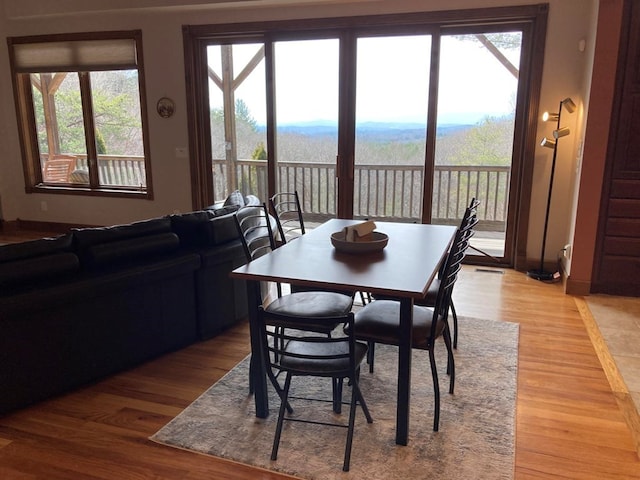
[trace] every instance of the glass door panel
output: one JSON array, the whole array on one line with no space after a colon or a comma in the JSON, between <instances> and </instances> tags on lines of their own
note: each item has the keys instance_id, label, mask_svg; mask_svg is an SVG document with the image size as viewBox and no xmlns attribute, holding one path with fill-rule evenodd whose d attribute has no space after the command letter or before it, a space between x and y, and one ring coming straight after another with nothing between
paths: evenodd
<instances>
[{"instance_id":1,"label":"glass door panel","mask_svg":"<svg viewBox=\"0 0 640 480\"><path fill-rule=\"evenodd\" d=\"M260 43L254 44L213 45L207 47L212 163L214 200L219 201L224 200L231 191L240 190L244 195L253 194L262 199L267 199L266 101L264 46Z\"/></svg>"},{"instance_id":2,"label":"glass door panel","mask_svg":"<svg viewBox=\"0 0 640 480\"><path fill-rule=\"evenodd\" d=\"M472 197L479 198L479 223L471 243L470 255L485 253L498 259L505 256L505 242L508 208L513 146L516 97L518 85L521 33L477 34L443 36L441 40L437 128L432 206L432 223L457 225Z\"/></svg>"},{"instance_id":3,"label":"glass door panel","mask_svg":"<svg viewBox=\"0 0 640 480\"><path fill-rule=\"evenodd\" d=\"M298 192L306 223L322 221L336 216L337 195L336 188L336 161L338 136L339 88L339 53L340 43L338 39L318 39L314 40L284 41L274 43L276 146L276 192Z\"/></svg>"},{"instance_id":4,"label":"glass door panel","mask_svg":"<svg viewBox=\"0 0 640 480\"><path fill-rule=\"evenodd\" d=\"M421 222L423 192L431 46L431 37L427 35L417 36L398 36L357 38L356 120L353 218L383 219L389 221Z\"/></svg>"}]
</instances>

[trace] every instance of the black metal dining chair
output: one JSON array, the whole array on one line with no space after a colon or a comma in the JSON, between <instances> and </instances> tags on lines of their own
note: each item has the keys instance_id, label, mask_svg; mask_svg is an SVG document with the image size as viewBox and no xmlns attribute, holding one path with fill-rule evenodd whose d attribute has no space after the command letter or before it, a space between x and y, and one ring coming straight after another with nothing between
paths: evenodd
<instances>
[{"instance_id":1,"label":"black metal dining chair","mask_svg":"<svg viewBox=\"0 0 640 480\"><path fill-rule=\"evenodd\" d=\"M475 233L474 229L478 222L477 213L479 202L476 198L472 198L469 205L466 209L460 224L459 229L465 232L469 230L469 240ZM434 307L440 287L442 271L438 276L431 284L425 296L421 299L415 301L415 304L423 306ZM458 344L458 319L452 297L450 303L450 310L452 315L453 331L453 338L452 345L455 350ZM463 253L466 254L469 244L467 242L467 247Z\"/></svg>"},{"instance_id":2,"label":"black metal dining chair","mask_svg":"<svg viewBox=\"0 0 640 480\"><path fill-rule=\"evenodd\" d=\"M448 315L453 287L459 273L470 236L470 231L458 230L443 267L436 301L433 308L414 305L413 312L412 348L427 350L429 358L434 388L434 431L439 430L440 404L439 383L434 351L437 338L443 337L447 350L448 363L447 370L450 376L449 393L453 394L455 382L455 361L451 344L451 337L448 320ZM373 369L376 343L398 345L400 325L400 301L377 299L368 304L356 313L354 327L356 340L367 341L369 349L367 359L372 373Z\"/></svg>"},{"instance_id":3,"label":"black metal dining chair","mask_svg":"<svg viewBox=\"0 0 640 480\"><path fill-rule=\"evenodd\" d=\"M465 210L458 230L464 232L469 240L475 233L475 227L478 223L477 212L479 202L476 198L472 198L469 205ZM438 275L431 283L428 288L427 292L423 298L414 300L415 305L430 307L434 307L435 305L440 287L445 262L443 262L439 270ZM452 315L453 333L452 347L456 350L458 342L458 319L456 310L453 301L453 297L450 300L450 310ZM390 300L394 298L378 295L373 296L379 300L383 299ZM471 243L467 242L465 249L462 253L465 255Z\"/></svg>"},{"instance_id":4,"label":"black metal dining chair","mask_svg":"<svg viewBox=\"0 0 640 480\"><path fill-rule=\"evenodd\" d=\"M353 300L351 296L335 292L307 290L283 294L281 286L277 283L277 297L265 307L269 311L295 316L315 317L322 318L329 316L346 315L353 308ZM274 219L268 212L266 204L259 206L244 207L238 210L235 216L236 224L245 253L247 263L276 249L275 237L273 231ZM329 335L340 323L333 324L323 321L318 323L315 332ZM266 285L260 291L261 306L270 294Z\"/></svg>"},{"instance_id":5,"label":"black metal dining chair","mask_svg":"<svg viewBox=\"0 0 640 480\"><path fill-rule=\"evenodd\" d=\"M305 228L299 196L297 190L293 192L283 192L274 194L269 200L271 210L276 219L279 236L278 241L284 244L293 239L305 234Z\"/></svg>"},{"instance_id":6,"label":"black metal dining chair","mask_svg":"<svg viewBox=\"0 0 640 480\"><path fill-rule=\"evenodd\" d=\"M327 316L323 318L284 314L260 307L258 315L262 338L264 361L267 366L267 373L281 400L270 460L276 461L284 422L299 422L347 428L347 435L344 453L343 470L349 471L354 431L356 409L358 404L362 409L369 424L373 421L358 384L360 366L367 353L367 344L356 342L353 333L354 314ZM343 383L346 378L351 388L349 417L347 425L335 419L292 417L287 415L287 411L292 412L289 394L293 378L302 376L332 378L332 403L334 412L341 412ZM314 334L319 322L325 322L329 325L344 323L351 334L332 337ZM277 376L285 374L284 384L280 386ZM316 398L305 398L306 401L323 401Z\"/></svg>"},{"instance_id":7,"label":"black metal dining chair","mask_svg":"<svg viewBox=\"0 0 640 480\"><path fill-rule=\"evenodd\" d=\"M306 231L300 199L297 190L293 192L282 192L274 194L269 200L271 211L274 215L276 221L278 233L278 238L275 240L276 244L285 244L305 234ZM370 301L370 296L364 292L360 292L360 298L363 305ZM341 290L327 289L329 291L354 296L357 292L350 292ZM305 291L307 287L292 285L292 291Z\"/></svg>"}]
</instances>

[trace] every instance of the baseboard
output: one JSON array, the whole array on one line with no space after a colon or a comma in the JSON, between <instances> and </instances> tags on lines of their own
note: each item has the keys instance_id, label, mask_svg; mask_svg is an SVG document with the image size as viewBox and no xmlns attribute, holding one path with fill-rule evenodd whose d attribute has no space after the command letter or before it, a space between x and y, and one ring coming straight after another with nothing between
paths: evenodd
<instances>
[{"instance_id":1,"label":"baseboard","mask_svg":"<svg viewBox=\"0 0 640 480\"><path fill-rule=\"evenodd\" d=\"M564 282L564 290L566 294L575 295L586 296L591 293L591 281L580 281L572 279L569 274Z\"/></svg>"}]
</instances>

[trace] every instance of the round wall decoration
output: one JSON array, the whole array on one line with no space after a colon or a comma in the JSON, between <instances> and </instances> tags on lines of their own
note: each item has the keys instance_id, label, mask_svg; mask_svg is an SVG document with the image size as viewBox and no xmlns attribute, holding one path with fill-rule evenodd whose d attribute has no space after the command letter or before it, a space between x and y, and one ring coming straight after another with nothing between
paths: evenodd
<instances>
[{"instance_id":1,"label":"round wall decoration","mask_svg":"<svg viewBox=\"0 0 640 480\"><path fill-rule=\"evenodd\" d=\"M158 100L157 105L157 111L160 116L164 118L169 118L174 114L175 110L175 106L174 101L167 97L163 97Z\"/></svg>"}]
</instances>

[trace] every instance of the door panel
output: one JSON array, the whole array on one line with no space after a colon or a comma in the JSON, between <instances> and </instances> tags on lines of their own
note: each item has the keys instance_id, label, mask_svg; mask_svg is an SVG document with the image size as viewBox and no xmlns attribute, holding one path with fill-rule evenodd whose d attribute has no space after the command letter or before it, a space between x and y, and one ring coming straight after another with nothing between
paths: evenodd
<instances>
[{"instance_id":1,"label":"door panel","mask_svg":"<svg viewBox=\"0 0 640 480\"><path fill-rule=\"evenodd\" d=\"M494 34L479 33L460 35L446 35L441 38L439 74L438 107L431 222L458 225L472 197L480 200L478 232L471 241L470 255L486 253L500 260L509 255L505 253L505 235L508 228L515 228L507 224L514 139L516 96L518 87L521 34L517 32Z\"/></svg>"},{"instance_id":2,"label":"door panel","mask_svg":"<svg viewBox=\"0 0 640 480\"><path fill-rule=\"evenodd\" d=\"M426 145L426 126L429 101L429 88L431 35L415 36L393 36L362 38L357 39L355 158L353 212L353 218L371 218L389 221L420 222L422 217L422 202Z\"/></svg>"},{"instance_id":3,"label":"door panel","mask_svg":"<svg viewBox=\"0 0 640 480\"><path fill-rule=\"evenodd\" d=\"M207 47L209 105L214 199L218 201L224 200L229 193L237 189L246 194L253 194L265 200L267 191L266 105L264 45L260 42L250 44L214 45Z\"/></svg>"},{"instance_id":4,"label":"door panel","mask_svg":"<svg viewBox=\"0 0 640 480\"><path fill-rule=\"evenodd\" d=\"M276 151L274 157L276 165L276 191L283 192L297 190L306 218L321 221L336 216L337 195L336 190L336 162L338 134L339 66L339 39L326 39L276 42L274 46Z\"/></svg>"}]
</instances>

